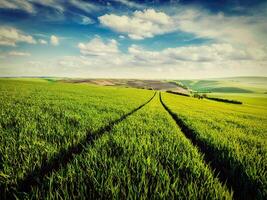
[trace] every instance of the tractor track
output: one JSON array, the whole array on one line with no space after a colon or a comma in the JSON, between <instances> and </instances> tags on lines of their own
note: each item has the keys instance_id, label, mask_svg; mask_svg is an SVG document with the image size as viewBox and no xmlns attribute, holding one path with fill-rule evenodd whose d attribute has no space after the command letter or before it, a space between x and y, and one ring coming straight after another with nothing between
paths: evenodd
<instances>
[{"instance_id":1,"label":"tractor track","mask_svg":"<svg viewBox=\"0 0 267 200\"><path fill-rule=\"evenodd\" d=\"M214 172L214 175L217 176L222 185L226 185L229 191L233 191L234 193L233 198L236 199L250 199L254 197L253 191L249 191L248 196L245 196L244 193L245 192L243 188L240 188L238 184L231 175L230 172L229 166L223 166L218 162L215 154L212 148L207 147L207 146L204 142L199 140L196 136L195 130L194 130L187 125L186 124L177 114L173 113L164 102L162 99L161 92L159 95L160 101L165 110L168 112L181 130L184 135L190 140L195 147L197 147L200 152L203 155L204 161L207 165L209 165Z\"/></svg>"},{"instance_id":2,"label":"tractor track","mask_svg":"<svg viewBox=\"0 0 267 200\"><path fill-rule=\"evenodd\" d=\"M35 169L28 174L22 179L17 181L17 185L9 185L5 187L0 185L0 199L14 199L24 193L29 193L32 189L32 187L40 187L43 183L45 176L49 175L53 172L57 171L64 167L73 160L76 156L80 154L90 145L91 145L105 133L110 132L115 125L119 123L145 106L154 98L157 92L155 92L153 96L146 102L118 119L111 122L107 125L99 129L94 132L89 132L85 138L77 144L69 147L60 151L49 160L46 160L42 162L41 166Z\"/></svg>"}]
</instances>

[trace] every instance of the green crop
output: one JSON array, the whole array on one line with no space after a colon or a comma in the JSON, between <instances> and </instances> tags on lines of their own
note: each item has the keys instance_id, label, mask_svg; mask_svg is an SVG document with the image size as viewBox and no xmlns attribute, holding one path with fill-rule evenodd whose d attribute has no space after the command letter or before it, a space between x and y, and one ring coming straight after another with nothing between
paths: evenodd
<instances>
[{"instance_id":1,"label":"green crop","mask_svg":"<svg viewBox=\"0 0 267 200\"><path fill-rule=\"evenodd\" d=\"M266 133L267 127L267 111L266 107L249 105L232 105L216 102L212 102L208 100L199 100L192 98L171 95L171 94L164 93L162 97L163 101L175 116L187 126L193 140L204 148L204 153L208 155L213 163L224 175L228 182L233 188L239 198L250 198L265 199L267 195L267 137Z\"/></svg>"},{"instance_id":2,"label":"green crop","mask_svg":"<svg viewBox=\"0 0 267 200\"><path fill-rule=\"evenodd\" d=\"M157 199L267 199L267 134L267 111L265 97L258 98L241 96L232 99L240 98L244 105L236 105L202 99L202 100L170 94L140 89L92 85L85 83L74 84L42 79L25 79L0 79L0 199Z\"/></svg>"},{"instance_id":3,"label":"green crop","mask_svg":"<svg viewBox=\"0 0 267 200\"><path fill-rule=\"evenodd\" d=\"M143 90L139 91L132 89L114 88L110 87L108 88L85 85L62 84L60 83L52 84L27 81L14 81L2 80L0 86L1 95L0 100L0 146L1 166L0 181L1 185L12 185L16 184L18 179L23 179L26 174L30 173L36 168L40 167L43 162L47 162L59 151L76 144L90 133L92 133L101 127L106 125L111 121L116 119L137 107L152 96L153 92Z\"/></svg>"},{"instance_id":4,"label":"green crop","mask_svg":"<svg viewBox=\"0 0 267 200\"><path fill-rule=\"evenodd\" d=\"M111 132L106 132L94 145L89 147L82 155L76 157L74 161L64 168L48 177L42 187L32 189L34 198L39 198L43 196L48 199L67 199L74 196L78 199L90 199L94 198L113 199L145 199L149 198L156 199L171 199L175 198L182 199L231 199L231 193L219 181L214 175L210 168L203 161L202 156L194 146L184 136L168 113L163 108L159 100L159 96L157 94L150 103L115 126Z\"/></svg>"}]
</instances>

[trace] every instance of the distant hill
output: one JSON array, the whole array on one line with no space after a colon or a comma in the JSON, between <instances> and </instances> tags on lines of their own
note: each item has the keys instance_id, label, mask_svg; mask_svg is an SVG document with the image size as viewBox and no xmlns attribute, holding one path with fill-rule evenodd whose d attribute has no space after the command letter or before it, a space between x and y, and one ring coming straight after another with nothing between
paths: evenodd
<instances>
[{"instance_id":1,"label":"distant hill","mask_svg":"<svg viewBox=\"0 0 267 200\"><path fill-rule=\"evenodd\" d=\"M182 93L189 94L189 89L195 91L199 92L226 93L254 93L267 94L267 77L228 77L224 78L202 79L174 80L151 80L129 79L98 79L88 78L84 79L80 78L67 78L45 77L8 77L14 79L19 79L31 81L48 81L52 83L56 81L72 83L86 83L98 85L108 86L129 87L147 89L159 90L166 91L168 90Z\"/></svg>"},{"instance_id":2,"label":"distant hill","mask_svg":"<svg viewBox=\"0 0 267 200\"><path fill-rule=\"evenodd\" d=\"M208 92L229 93L266 93L267 91L267 77L227 77L225 78L204 79L186 80L177 80L177 82L179 82L190 89L200 92Z\"/></svg>"},{"instance_id":3,"label":"distant hill","mask_svg":"<svg viewBox=\"0 0 267 200\"><path fill-rule=\"evenodd\" d=\"M163 91L170 90L179 92L188 93L188 91L181 87L177 83L173 81L157 80L150 80L130 79L64 79L60 81L62 81L72 83L87 83L99 85L108 86L115 86L130 87L144 89L163 90Z\"/></svg>"}]
</instances>

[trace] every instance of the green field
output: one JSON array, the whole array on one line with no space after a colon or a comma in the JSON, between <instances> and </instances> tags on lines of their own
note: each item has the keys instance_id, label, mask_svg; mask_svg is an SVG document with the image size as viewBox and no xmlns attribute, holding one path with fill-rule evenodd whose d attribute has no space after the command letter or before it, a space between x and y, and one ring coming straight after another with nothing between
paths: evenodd
<instances>
[{"instance_id":1,"label":"green field","mask_svg":"<svg viewBox=\"0 0 267 200\"><path fill-rule=\"evenodd\" d=\"M42 79L0 79L0 199L149 199L267 199L267 106L265 94L235 94L215 93L211 95L232 99L241 100L244 104L238 105L180 96L163 92L141 89L127 88L112 86L99 86L86 83L67 83Z\"/></svg>"},{"instance_id":2,"label":"green field","mask_svg":"<svg viewBox=\"0 0 267 200\"><path fill-rule=\"evenodd\" d=\"M209 79L197 80L199 79L193 80L178 80L178 82L195 91L200 92L231 93L257 93L266 94L267 90L267 77L234 77L232 78L225 78Z\"/></svg>"}]
</instances>

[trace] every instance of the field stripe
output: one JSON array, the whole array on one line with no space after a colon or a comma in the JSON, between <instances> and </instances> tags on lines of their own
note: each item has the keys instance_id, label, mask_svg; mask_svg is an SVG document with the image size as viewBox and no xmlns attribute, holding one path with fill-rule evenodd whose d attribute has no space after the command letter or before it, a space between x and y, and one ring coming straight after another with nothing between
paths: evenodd
<instances>
[{"instance_id":1,"label":"field stripe","mask_svg":"<svg viewBox=\"0 0 267 200\"><path fill-rule=\"evenodd\" d=\"M227 172L227 170L223 170L219 167L216 164L215 159L212 154L212 153L208 151L206 146L204 142L197 140L196 135L193 129L192 129L184 123L184 121L171 111L163 101L162 97L160 92L159 98L162 105L165 109L171 116L181 130L187 138L191 141L194 146L196 146L203 155L203 156L205 163L209 165L218 177L223 186L225 183L229 190L233 190L235 195L240 196L237 194L235 194L235 187L227 179L231 178Z\"/></svg>"},{"instance_id":2,"label":"field stripe","mask_svg":"<svg viewBox=\"0 0 267 200\"><path fill-rule=\"evenodd\" d=\"M55 155L51 160L42 162L42 165L34 170L24 178L18 182L15 186L11 186L10 185L8 189L12 192L8 192L4 195L5 199L10 199L14 198L13 194L26 193L30 192L32 187L41 185L43 180L45 176L51 174L49 173L57 171L61 168L65 166L74 159L75 156L82 153L88 145L93 144L95 140L99 139L105 132L109 132L115 125L119 123L125 119L129 116L136 112L149 103L156 96L156 91L151 98L146 102L120 118L111 122L107 125L103 127L92 133L88 133L85 139L81 141L76 145L72 146L67 149L62 150Z\"/></svg>"}]
</instances>

